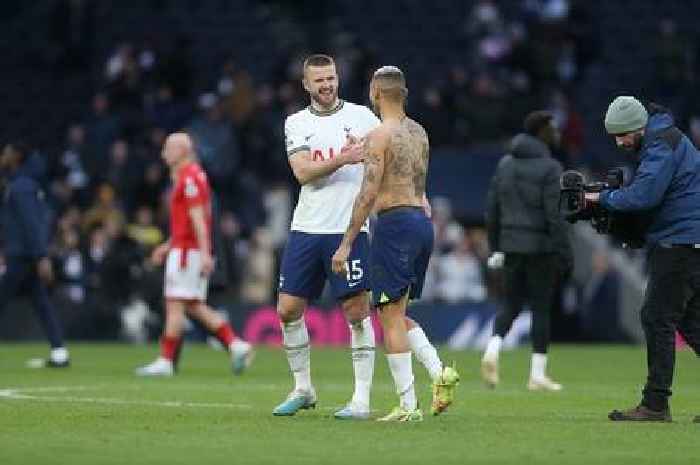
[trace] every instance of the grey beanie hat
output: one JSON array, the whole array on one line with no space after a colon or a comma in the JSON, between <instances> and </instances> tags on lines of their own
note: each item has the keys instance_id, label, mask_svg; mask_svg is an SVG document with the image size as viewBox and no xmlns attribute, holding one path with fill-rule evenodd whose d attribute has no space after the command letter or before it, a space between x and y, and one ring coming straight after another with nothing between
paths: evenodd
<instances>
[{"instance_id":1,"label":"grey beanie hat","mask_svg":"<svg viewBox=\"0 0 700 465\"><path fill-rule=\"evenodd\" d=\"M617 96L609 106L605 116L604 124L608 133L613 135L626 133L638 130L646 126L648 118L648 112L639 100L631 96Z\"/></svg>"}]
</instances>

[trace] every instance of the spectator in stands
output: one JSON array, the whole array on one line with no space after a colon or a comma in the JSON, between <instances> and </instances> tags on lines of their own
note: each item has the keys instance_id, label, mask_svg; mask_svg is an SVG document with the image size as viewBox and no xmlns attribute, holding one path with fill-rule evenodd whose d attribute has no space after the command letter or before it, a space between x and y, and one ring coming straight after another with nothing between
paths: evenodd
<instances>
[{"instance_id":1,"label":"spectator in stands","mask_svg":"<svg viewBox=\"0 0 700 465\"><path fill-rule=\"evenodd\" d=\"M559 147L555 148L553 153L566 169L575 164L579 159L584 147L584 135L583 120L581 116L574 108L570 100L563 91L557 90L552 95L551 102L549 110L553 116L553 120L559 129L561 134L561 139Z\"/></svg>"},{"instance_id":2,"label":"spectator in stands","mask_svg":"<svg viewBox=\"0 0 700 465\"><path fill-rule=\"evenodd\" d=\"M188 101L184 99L176 99L173 93L172 87L166 83L162 83L156 90L151 99L147 99L145 117L149 124L168 133L178 130L185 126L192 116L192 108Z\"/></svg>"},{"instance_id":3,"label":"spectator in stands","mask_svg":"<svg viewBox=\"0 0 700 465\"><path fill-rule=\"evenodd\" d=\"M112 337L116 337L120 326L118 310L129 302L141 289L140 280L143 274L143 265L145 258L144 248L127 234L121 222L110 219L105 224L104 233L107 246L97 268L94 270L98 273L100 285L95 291L101 304L95 310L97 314L95 320L101 327L101 334L111 332Z\"/></svg>"},{"instance_id":4,"label":"spectator in stands","mask_svg":"<svg viewBox=\"0 0 700 465\"><path fill-rule=\"evenodd\" d=\"M86 165L85 128L79 124L72 124L68 130L66 149L59 156L56 164L53 168L54 180L52 184L52 192L63 206L74 202L84 207L88 202L90 178L87 172Z\"/></svg>"},{"instance_id":5,"label":"spectator in stands","mask_svg":"<svg viewBox=\"0 0 700 465\"><path fill-rule=\"evenodd\" d=\"M217 90L222 100L222 110L227 120L233 122L236 128L243 128L252 116L253 118L256 105L256 92L253 83L253 79L248 71L240 67L232 60L228 60L223 67L222 75L218 80Z\"/></svg>"},{"instance_id":6,"label":"spectator in stands","mask_svg":"<svg viewBox=\"0 0 700 465\"><path fill-rule=\"evenodd\" d=\"M113 54L109 57L105 66L105 77L108 83L112 83L121 79L124 75L128 74L130 69L134 68L138 68L138 64L136 60L134 49L132 44L128 43L123 43L118 45Z\"/></svg>"},{"instance_id":7,"label":"spectator in stands","mask_svg":"<svg viewBox=\"0 0 700 465\"><path fill-rule=\"evenodd\" d=\"M161 205L162 195L168 185L168 181L165 176L162 161L149 161L145 167L143 176L135 187L132 199L134 205L148 205L153 211L157 211Z\"/></svg>"},{"instance_id":8,"label":"spectator in stands","mask_svg":"<svg viewBox=\"0 0 700 465\"><path fill-rule=\"evenodd\" d=\"M462 228L454 219L450 199L440 196L436 196L431 199L432 209L432 217L435 233L435 250L437 254L444 254L453 248L461 238Z\"/></svg>"},{"instance_id":9,"label":"spectator in stands","mask_svg":"<svg viewBox=\"0 0 700 465\"><path fill-rule=\"evenodd\" d=\"M257 88L256 95L255 108L245 124L241 129L241 151L242 157L240 169L248 172L257 177L264 185L292 184L290 170L286 159L277 155L284 152L283 129L279 122L284 120L285 115L276 104L274 88L268 84L262 84Z\"/></svg>"},{"instance_id":10,"label":"spectator in stands","mask_svg":"<svg viewBox=\"0 0 700 465\"><path fill-rule=\"evenodd\" d=\"M502 87L489 72L480 72L471 82L469 93L457 100L457 113L459 118L466 122L467 128L466 141L473 142L496 141L506 135L500 123L507 114L506 110L508 103Z\"/></svg>"},{"instance_id":11,"label":"spectator in stands","mask_svg":"<svg viewBox=\"0 0 700 465\"><path fill-rule=\"evenodd\" d=\"M217 262L223 269L230 287L237 290L239 286L241 279L246 273L243 271L248 252L248 243L241 236L241 227L237 219L231 211L226 211L221 214L220 223L221 238L220 247L217 251Z\"/></svg>"},{"instance_id":12,"label":"spectator in stands","mask_svg":"<svg viewBox=\"0 0 700 465\"><path fill-rule=\"evenodd\" d=\"M199 97L199 112L189 124L187 130L194 142L199 160L207 173L214 187L219 187L223 186L232 179L235 168L239 162L238 143L235 136L232 124L223 117L222 107L218 97L213 93L205 93Z\"/></svg>"},{"instance_id":13,"label":"spectator in stands","mask_svg":"<svg viewBox=\"0 0 700 465\"><path fill-rule=\"evenodd\" d=\"M246 273L242 276L242 283L241 294L244 300L253 303L269 303L275 289L276 280L274 275L275 269L272 245L269 233L265 228L258 228L254 232L250 242L250 249L247 262L245 266Z\"/></svg>"},{"instance_id":14,"label":"spectator in stands","mask_svg":"<svg viewBox=\"0 0 700 465\"><path fill-rule=\"evenodd\" d=\"M114 187L115 193L115 197L119 199L120 203L128 212L132 206L131 197L133 193L133 186L142 174L142 166L132 153L129 143L124 139L119 138L113 143L111 149L109 163L105 172L101 174L100 179Z\"/></svg>"},{"instance_id":15,"label":"spectator in stands","mask_svg":"<svg viewBox=\"0 0 700 465\"><path fill-rule=\"evenodd\" d=\"M500 25L502 20L500 11L497 4L492 0L480 0L474 4L472 9L465 25L465 31L469 37L475 38L482 37L494 28Z\"/></svg>"},{"instance_id":16,"label":"spectator in stands","mask_svg":"<svg viewBox=\"0 0 700 465\"><path fill-rule=\"evenodd\" d=\"M107 183L102 183L97 189L95 202L83 215L82 227L83 231L91 231L97 227L103 226L109 221L116 221L122 224L124 223L124 214L118 205L113 186Z\"/></svg>"},{"instance_id":17,"label":"spectator in stands","mask_svg":"<svg viewBox=\"0 0 700 465\"><path fill-rule=\"evenodd\" d=\"M80 248L80 237L77 229L72 228L59 231L59 241L53 255L55 264L56 274L60 292L72 303L80 304L84 302L86 293L85 290L86 272L84 258Z\"/></svg>"},{"instance_id":18,"label":"spectator in stands","mask_svg":"<svg viewBox=\"0 0 700 465\"><path fill-rule=\"evenodd\" d=\"M582 327L588 338L601 341L618 341L626 339L618 321L619 315L616 311L610 311L619 308L620 277L617 271L610 267L607 254L603 251L595 251L592 260L592 271L583 288L581 315Z\"/></svg>"},{"instance_id":19,"label":"spectator in stands","mask_svg":"<svg viewBox=\"0 0 700 465\"><path fill-rule=\"evenodd\" d=\"M92 114L88 115L84 124L86 133L87 157L85 158L88 175L92 179L105 172L107 163L110 146L119 135L121 130L121 125L117 117L112 114L110 108L110 101L106 94L102 93L98 93L93 97L92 106Z\"/></svg>"},{"instance_id":20,"label":"spectator in stands","mask_svg":"<svg viewBox=\"0 0 700 465\"><path fill-rule=\"evenodd\" d=\"M440 90L436 87L428 87L422 94L418 112L421 122L424 126L430 138L430 142L432 146L440 146L449 145L452 141L452 129L453 123L443 101L443 97Z\"/></svg>"},{"instance_id":21,"label":"spectator in stands","mask_svg":"<svg viewBox=\"0 0 700 465\"><path fill-rule=\"evenodd\" d=\"M154 214L150 207L143 205L138 208L134 216L134 221L128 226L127 231L129 238L138 243L147 254L156 246L164 241L164 236L159 227L154 224Z\"/></svg>"},{"instance_id":22,"label":"spectator in stands","mask_svg":"<svg viewBox=\"0 0 700 465\"><path fill-rule=\"evenodd\" d=\"M471 239L467 232L464 232L460 242L454 250L440 257L438 264L440 280L439 285L439 295L441 299L449 303L455 303L467 301L480 302L486 298L486 290L483 280L481 266L473 251Z\"/></svg>"}]
</instances>

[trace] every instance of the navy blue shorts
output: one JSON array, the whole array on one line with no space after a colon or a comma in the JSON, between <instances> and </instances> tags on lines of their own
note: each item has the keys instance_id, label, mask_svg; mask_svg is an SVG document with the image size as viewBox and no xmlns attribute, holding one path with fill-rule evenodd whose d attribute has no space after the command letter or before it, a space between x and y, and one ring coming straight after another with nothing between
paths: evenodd
<instances>
[{"instance_id":1,"label":"navy blue shorts","mask_svg":"<svg viewBox=\"0 0 700 465\"><path fill-rule=\"evenodd\" d=\"M344 234L312 234L295 231L291 231L288 237L281 264L279 283L279 291L287 294L312 300L317 299L321 295L326 279L329 282L333 296L338 300L369 289L369 279L367 267L369 256L369 245L368 234L363 232L358 235L354 242L348 260L348 275L339 275L332 272L331 265L331 260L342 240Z\"/></svg>"},{"instance_id":2,"label":"navy blue shorts","mask_svg":"<svg viewBox=\"0 0 700 465\"><path fill-rule=\"evenodd\" d=\"M410 299L420 298L428 265L434 242L433 224L420 207L396 207L379 213L372 239L370 256L371 264L371 281L372 299L375 306L397 301L403 297L408 290Z\"/></svg>"}]
</instances>

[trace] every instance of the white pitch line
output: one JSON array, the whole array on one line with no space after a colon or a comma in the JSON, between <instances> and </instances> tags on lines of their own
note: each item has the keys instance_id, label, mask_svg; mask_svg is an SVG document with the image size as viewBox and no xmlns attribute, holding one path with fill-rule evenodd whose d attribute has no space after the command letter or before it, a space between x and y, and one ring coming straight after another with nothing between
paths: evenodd
<instances>
[{"instance_id":1,"label":"white pitch line","mask_svg":"<svg viewBox=\"0 0 700 465\"><path fill-rule=\"evenodd\" d=\"M115 398L39 395L33 393L58 393L82 391L100 391L107 385L93 385L91 386L61 386L0 388L0 401L5 400L77 403L112 405L127 405L174 408L195 408L253 409L253 405L247 404L221 403L177 401L159 401L135 400ZM254 383L250 384L234 386L232 390L278 390L279 386L273 384ZM328 383L321 386L321 390L337 391L350 389L348 385ZM134 389L141 390L142 386L134 384L122 386L123 389ZM317 410L326 411L336 410L338 406L322 406ZM379 390L389 389L389 385L384 386L379 384Z\"/></svg>"},{"instance_id":2,"label":"white pitch line","mask_svg":"<svg viewBox=\"0 0 700 465\"><path fill-rule=\"evenodd\" d=\"M133 400L114 398L99 398L68 396L51 396L26 394L23 392L64 392L97 389L100 387L76 386L74 387L17 388L4 389L0 389L0 399L13 400L26 400L50 402L85 403L111 405L132 405L177 408L215 408L248 409L253 407L248 404L216 403L207 403L176 401L157 401Z\"/></svg>"},{"instance_id":3,"label":"white pitch line","mask_svg":"<svg viewBox=\"0 0 700 465\"><path fill-rule=\"evenodd\" d=\"M0 389L0 397L9 392L11 393L22 392L66 392L75 391L96 390L101 389L105 386L101 385L82 386L78 385L79 386L57 386L35 387L13 387Z\"/></svg>"}]
</instances>

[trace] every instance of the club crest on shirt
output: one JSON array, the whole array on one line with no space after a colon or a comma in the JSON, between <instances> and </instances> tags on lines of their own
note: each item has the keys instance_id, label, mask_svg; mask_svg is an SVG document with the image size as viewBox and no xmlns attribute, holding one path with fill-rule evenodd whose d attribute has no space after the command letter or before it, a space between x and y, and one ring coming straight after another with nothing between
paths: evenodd
<instances>
[{"instance_id":1,"label":"club crest on shirt","mask_svg":"<svg viewBox=\"0 0 700 465\"><path fill-rule=\"evenodd\" d=\"M197 196L199 192L196 184L191 178L187 178L185 181L185 186L184 190L185 196L189 198L193 198Z\"/></svg>"}]
</instances>

